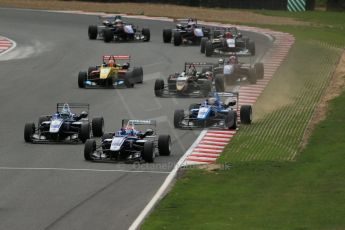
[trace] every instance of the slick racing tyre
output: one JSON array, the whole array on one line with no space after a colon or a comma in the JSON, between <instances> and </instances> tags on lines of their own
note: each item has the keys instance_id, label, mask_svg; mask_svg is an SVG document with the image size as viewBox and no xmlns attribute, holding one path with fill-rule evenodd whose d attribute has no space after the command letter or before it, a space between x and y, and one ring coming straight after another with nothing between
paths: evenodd
<instances>
[{"instance_id":1,"label":"slick racing tyre","mask_svg":"<svg viewBox=\"0 0 345 230\"><path fill-rule=\"evenodd\" d=\"M256 84L257 80L257 74L254 68L250 68L249 71L248 75L248 79L249 83L254 84Z\"/></svg>"},{"instance_id":2,"label":"slick racing tyre","mask_svg":"<svg viewBox=\"0 0 345 230\"><path fill-rule=\"evenodd\" d=\"M174 127L176 128L180 128L182 127L181 123L184 118L184 110L175 110L174 113Z\"/></svg>"},{"instance_id":3,"label":"slick racing tyre","mask_svg":"<svg viewBox=\"0 0 345 230\"><path fill-rule=\"evenodd\" d=\"M150 30L147 28L143 28L142 30L142 34L144 37L143 41L146 42L150 41Z\"/></svg>"},{"instance_id":4,"label":"slick racing tyre","mask_svg":"<svg viewBox=\"0 0 345 230\"><path fill-rule=\"evenodd\" d=\"M230 110L226 116L225 120L225 124L228 129L236 129L237 127L237 113L235 111L231 110Z\"/></svg>"},{"instance_id":5,"label":"slick racing tyre","mask_svg":"<svg viewBox=\"0 0 345 230\"><path fill-rule=\"evenodd\" d=\"M98 29L96 25L90 25L88 29L88 35L90 40L93 40L97 38L98 33Z\"/></svg>"},{"instance_id":6,"label":"slick racing tyre","mask_svg":"<svg viewBox=\"0 0 345 230\"><path fill-rule=\"evenodd\" d=\"M163 42L166 43L170 43L172 38L172 30L170 29L164 29L163 32Z\"/></svg>"},{"instance_id":7,"label":"slick racing tyre","mask_svg":"<svg viewBox=\"0 0 345 230\"><path fill-rule=\"evenodd\" d=\"M170 135L159 135L158 140L158 145L159 155L164 156L169 156L171 153L171 140Z\"/></svg>"},{"instance_id":8,"label":"slick racing tyre","mask_svg":"<svg viewBox=\"0 0 345 230\"><path fill-rule=\"evenodd\" d=\"M151 141L147 141L146 143L145 141L142 152L142 157L145 161L149 163L153 163L154 161L155 156L154 149L154 143Z\"/></svg>"},{"instance_id":9,"label":"slick racing tyre","mask_svg":"<svg viewBox=\"0 0 345 230\"><path fill-rule=\"evenodd\" d=\"M207 41L205 45L205 53L206 57L208 57L212 56L213 52L214 52L213 45L211 41Z\"/></svg>"},{"instance_id":10,"label":"slick racing tyre","mask_svg":"<svg viewBox=\"0 0 345 230\"><path fill-rule=\"evenodd\" d=\"M156 79L154 89L155 96L160 97L163 95L164 85L164 80L162 79Z\"/></svg>"},{"instance_id":11,"label":"slick racing tyre","mask_svg":"<svg viewBox=\"0 0 345 230\"><path fill-rule=\"evenodd\" d=\"M176 31L174 33L174 45L177 46L181 45L182 41L182 37L180 32Z\"/></svg>"},{"instance_id":12,"label":"slick racing tyre","mask_svg":"<svg viewBox=\"0 0 345 230\"><path fill-rule=\"evenodd\" d=\"M252 120L252 109L251 105L242 105L240 109L240 118L241 124L251 124Z\"/></svg>"},{"instance_id":13,"label":"slick racing tyre","mask_svg":"<svg viewBox=\"0 0 345 230\"><path fill-rule=\"evenodd\" d=\"M79 88L84 88L85 86L85 82L87 79L87 73L85 72L79 72L78 77L78 84Z\"/></svg>"},{"instance_id":14,"label":"slick racing tyre","mask_svg":"<svg viewBox=\"0 0 345 230\"><path fill-rule=\"evenodd\" d=\"M135 80L136 78L136 83L142 84L143 82L143 68L141 67L134 67L133 69L133 73Z\"/></svg>"},{"instance_id":15,"label":"slick racing tyre","mask_svg":"<svg viewBox=\"0 0 345 230\"><path fill-rule=\"evenodd\" d=\"M91 139L88 139L85 144L84 149L84 159L87 161L91 161L93 160L92 155L96 149L96 141Z\"/></svg>"},{"instance_id":16,"label":"slick racing tyre","mask_svg":"<svg viewBox=\"0 0 345 230\"><path fill-rule=\"evenodd\" d=\"M103 31L103 38L104 42L108 43L112 41L114 36L113 31L107 28L106 27Z\"/></svg>"},{"instance_id":17,"label":"slick racing tyre","mask_svg":"<svg viewBox=\"0 0 345 230\"><path fill-rule=\"evenodd\" d=\"M28 143L33 141L33 136L35 132L35 124L33 123L27 123L25 124L24 133L24 138L25 142L29 142Z\"/></svg>"},{"instance_id":18,"label":"slick racing tyre","mask_svg":"<svg viewBox=\"0 0 345 230\"><path fill-rule=\"evenodd\" d=\"M87 123L82 123L81 126L79 135L79 139L83 142L81 143L85 143L88 138L89 140L90 136L90 125L87 121Z\"/></svg>"},{"instance_id":19,"label":"slick racing tyre","mask_svg":"<svg viewBox=\"0 0 345 230\"><path fill-rule=\"evenodd\" d=\"M104 121L103 117L96 117L92 119L92 132L94 137L101 137L103 135L104 131Z\"/></svg>"}]
</instances>

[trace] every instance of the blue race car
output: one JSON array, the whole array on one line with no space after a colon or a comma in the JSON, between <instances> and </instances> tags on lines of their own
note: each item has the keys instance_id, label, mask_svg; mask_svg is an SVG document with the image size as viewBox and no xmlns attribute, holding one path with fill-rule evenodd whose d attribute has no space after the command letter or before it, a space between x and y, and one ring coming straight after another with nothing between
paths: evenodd
<instances>
[{"instance_id":1,"label":"blue race car","mask_svg":"<svg viewBox=\"0 0 345 230\"><path fill-rule=\"evenodd\" d=\"M170 135L159 135L157 139L156 130L156 120L122 120L122 128L116 132L106 133L102 136L101 143L97 145L96 141L91 139L86 141L84 151L84 158L88 161L123 161L129 163L140 162L144 161L150 163L154 162L156 155L169 156L171 152L171 140ZM136 126L145 126L149 127L143 132L136 129Z\"/></svg>"},{"instance_id":2,"label":"blue race car","mask_svg":"<svg viewBox=\"0 0 345 230\"><path fill-rule=\"evenodd\" d=\"M206 99L203 103L195 104L191 104L189 108L189 112L185 114L184 110L180 109L174 111L174 124L175 128L194 128L213 127L217 127L231 129L237 129L237 112L239 109L239 105L237 104L239 96L238 92L228 92L220 93L214 92L213 97ZM252 109L251 105L242 105L240 109L240 120L242 124L251 124L252 120ZM225 100L220 99L224 98Z\"/></svg>"},{"instance_id":3,"label":"blue race car","mask_svg":"<svg viewBox=\"0 0 345 230\"><path fill-rule=\"evenodd\" d=\"M89 122L88 115L89 108L89 104L79 103L57 103L56 112L52 115L45 115L40 117L38 121L37 129L35 123L31 122L25 124L24 132L24 136L25 142L38 143L54 143L58 142L63 143L77 143L81 140L84 144L86 140L90 138L92 129L93 136L98 137L103 136L103 130L104 122L103 117L97 117L92 119L92 122ZM71 108L75 108L84 109L79 115L72 113Z\"/></svg>"}]
</instances>

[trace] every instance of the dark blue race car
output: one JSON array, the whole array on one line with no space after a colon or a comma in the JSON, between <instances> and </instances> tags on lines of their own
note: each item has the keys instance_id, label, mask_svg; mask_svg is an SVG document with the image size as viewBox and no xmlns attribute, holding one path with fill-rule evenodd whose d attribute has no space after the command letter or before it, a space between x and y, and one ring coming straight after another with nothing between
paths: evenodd
<instances>
[{"instance_id":1,"label":"dark blue race car","mask_svg":"<svg viewBox=\"0 0 345 230\"><path fill-rule=\"evenodd\" d=\"M24 138L26 142L37 143L50 143L54 142L67 143L65 142L73 143L77 143L80 141L84 142L91 137L91 130L94 137L101 136L103 135L103 130L104 122L103 117L97 117L92 119L91 123L88 118L89 104L79 103L57 103L56 112L52 115L46 115L39 117L37 129L35 123L31 122L25 124L24 133ZM77 109L84 109L79 115L72 113L72 108Z\"/></svg>"},{"instance_id":2,"label":"dark blue race car","mask_svg":"<svg viewBox=\"0 0 345 230\"><path fill-rule=\"evenodd\" d=\"M208 98L204 102L197 104L192 104L190 105L188 113L185 113L183 109L175 110L174 115L174 124L175 128L193 128L214 127L218 127L230 129L237 129L237 111L240 111L240 122L243 124L250 124L252 121L252 109L251 105L242 105L240 109L238 104L237 104L239 96L238 92L228 92L220 93L214 92L212 97Z\"/></svg>"},{"instance_id":3,"label":"dark blue race car","mask_svg":"<svg viewBox=\"0 0 345 230\"><path fill-rule=\"evenodd\" d=\"M153 163L156 155L169 156L171 152L171 140L170 135L156 135L156 121L152 120L122 120L122 128L115 132L107 133L102 136L101 143L97 145L96 140L87 140L85 144L84 153L85 160L90 161L123 161L129 163L146 161L145 162ZM143 131L136 130L136 126L145 126L150 127Z\"/></svg>"}]
</instances>

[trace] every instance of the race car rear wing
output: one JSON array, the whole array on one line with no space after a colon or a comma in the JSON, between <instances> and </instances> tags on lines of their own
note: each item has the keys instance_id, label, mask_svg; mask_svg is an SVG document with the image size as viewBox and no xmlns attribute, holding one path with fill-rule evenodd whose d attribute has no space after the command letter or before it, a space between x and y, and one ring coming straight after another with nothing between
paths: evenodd
<instances>
[{"instance_id":1,"label":"race car rear wing","mask_svg":"<svg viewBox=\"0 0 345 230\"><path fill-rule=\"evenodd\" d=\"M126 60L130 61L131 57L130 55L103 55L103 62L108 62L110 60L115 60L113 61L120 60Z\"/></svg>"},{"instance_id":2,"label":"race car rear wing","mask_svg":"<svg viewBox=\"0 0 345 230\"><path fill-rule=\"evenodd\" d=\"M71 108L86 109L88 113L89 111L89 107L90 107L88 103L57 103L56 107L56 111L59 112L66 104L70 107L68 108Z\"/></svg>"},{"instance_id":3,"label":"race car rear wing","mask_svg":"<svg viewBox=\"0 0 345 230\"><path fill-rule=\"evenodd\" d=\"M185 67L184 71L187 72L187 70L191 68L204 67L209 67L210 71L213 71L214 65L213 63L201 62L185 62Z\"/></svg>"}]
</instances>

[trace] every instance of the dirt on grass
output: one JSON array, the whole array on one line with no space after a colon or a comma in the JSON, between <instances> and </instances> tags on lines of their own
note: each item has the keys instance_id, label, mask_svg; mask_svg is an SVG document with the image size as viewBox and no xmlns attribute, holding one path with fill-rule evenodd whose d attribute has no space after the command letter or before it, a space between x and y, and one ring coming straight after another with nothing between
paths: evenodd
<instances>
[{"instance_id":1,"label":"dirt on grass","mask_svg":"<svg viewBox=\"0 0 345 230\"><path fill-rule=\"evenodd\" d=\"M341 56L338 64L333 74L328 87L327 88L324 93L324 95L321 99L320 102L316 108L307 128L306 129L304 135L302 139L301 148L303 149L305 148L312 133L314 129L317 124L325 119L327 115L328 109L328 105L331 100L339 96L345 89L345 49Z\"/></svg>"},{"instance_id":2,"label":"dirt on grass","mask_svg":"<svg viewBox=\"0 0 345 230\"><path fill-rule=\"evenodd\" d=\"M179 18L194 17L200 20L216 22L232 23L237 24L255 24L278 25L305 25L309 23L305 22L299 21L291 18L270 16L263 15L245 10L222 9L216 8L211 9L207 8L182 6L163 4L133 3L100 3L53 0L0 0L0 7L7 7L26 8L35 9L58 10L72 10L94 12L121 13L125 14L140 15L163 17Z\"/></svg>"}]
</instances>

